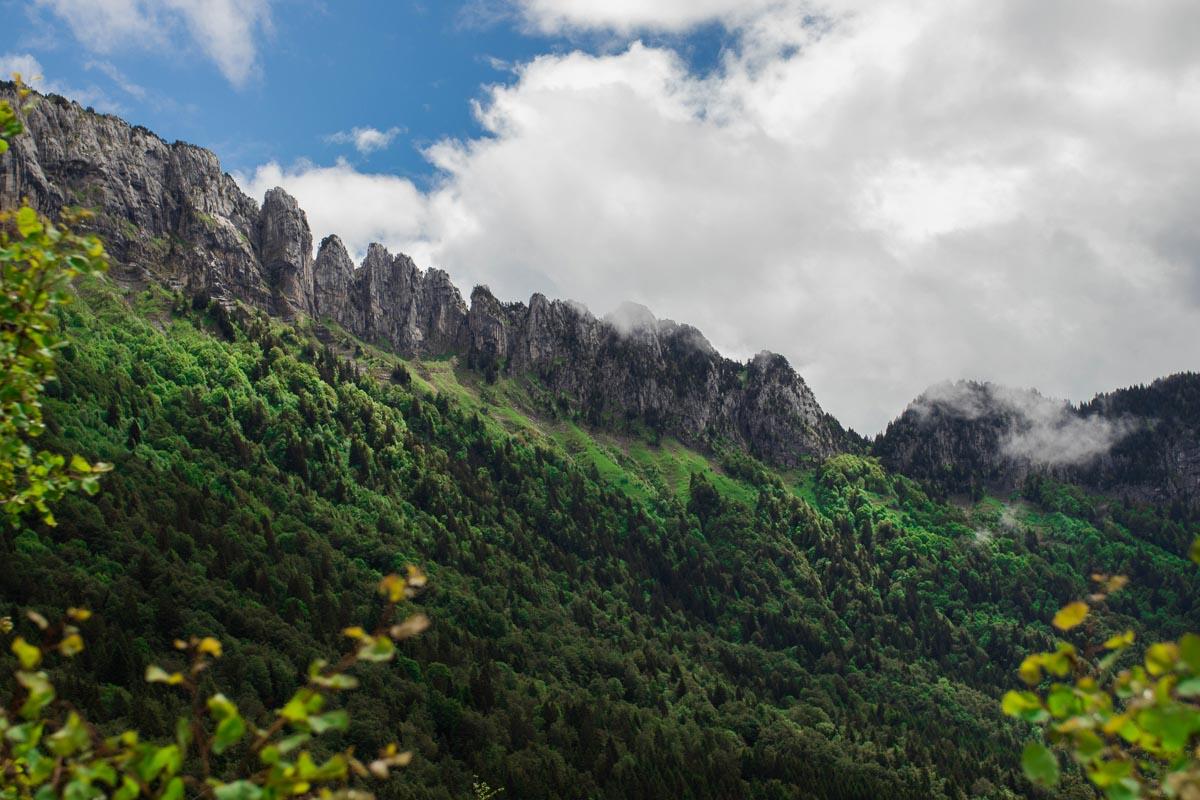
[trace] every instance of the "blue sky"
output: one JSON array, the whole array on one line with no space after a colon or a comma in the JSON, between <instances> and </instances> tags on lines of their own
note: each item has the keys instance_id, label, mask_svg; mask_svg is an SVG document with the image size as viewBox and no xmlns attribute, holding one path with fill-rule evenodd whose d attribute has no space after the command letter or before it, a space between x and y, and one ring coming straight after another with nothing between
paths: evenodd
<instances>
[{"instance_id":1,"label":"blue sky","mask_svg":"<svg viewBox=\"0 0 1200 800\"><path fill-rule=\"evenodd\" d=\"M482 134L471 105L488 85L512 81L512 67L542 54L580 48L600 52L620 43L609 35L540 32L501 1L399 0L392 2L285 0L272 4L269 23L258 30L255 67L244 81L232 82L186 33L174 30L166 47L143 48L127 41L98 52L81 44L63 17L76 12L70 2L62 14L54 3L38 4L23 0L0 0L4 25L0 33L0 53L33 55L51 86L152 129L168 140L182 139L214 149L228 170L248 171L265 161L330 163L340 157L367 169L405 175L426 183L432 170L421 151L442 138L464 139ZM667 41L699 72L711 70L726 36L720 25L708 24L680 35L647 33L652 40ZM356 150L350 137L330 138L359 128L391 133L386 146L366 151Z\"/></svg>"},{"instance_id":2,"label":"blue sky","mask_svg":"<svg viewBox=\"0 0 1200 800\"><path fill-rule=\"evenodd\" d=\"M702 330L720 351L740 359L766 348L787 356L831 412L860 431L875 432L929 385L951 378L990 380L1072 399L1200 366L1200 239L1193 217L1200 195L1200 5L1193 0L594 0L394 0L0 0L0 68L42 72L41 86L215 151L249 195L283 185L304 207L316 239L337 232L356 255L374 240L449 272L465 294L482 282L503 299L526 300L533 291L580 301L600 315L629 299Z\"/></svg>"}]
</instances>

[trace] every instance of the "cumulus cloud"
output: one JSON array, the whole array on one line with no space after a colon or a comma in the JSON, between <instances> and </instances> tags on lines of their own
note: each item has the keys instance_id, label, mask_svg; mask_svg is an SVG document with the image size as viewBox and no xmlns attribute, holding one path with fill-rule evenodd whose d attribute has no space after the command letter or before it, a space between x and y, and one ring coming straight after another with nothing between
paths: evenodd
<instances>
[{"instance_id":1,"label":"cumulus cloud","mask_svg":"<svg viewBox=\"0 0 1200 800\"><path fill-rule=\"evenodd\" d=\"M910 408L918 414L926 417L936 412L967 420L975 420L986 417L1006 426L1000 440L1001 452L1008 457L1036 465L1055 467L1082 465L1106 453L1125 436L1135 429L1136 423L1129 419L1112 419L1095 415L1082 417L1067 401L1048 398L1036 391L959 381L954 383L944 382L928 389Z\"/></svg>"},{"instance_id":2,"label":"cumulus cloud","mask_svg":"<svg viewBox=\"0 0 1200 800\"><path fill-rule=\"evenodd\" d=\"M378 150L386 149L401 131L400 127L392 127L384 131L371 127L355 127L348 131L340 131L326 137L326 141L333 143L353 145L360 154L366 155Z\"/></svg>"},{"instance_id":3,"label":"cumulus cloud","mask_svg":"<svg viewBox=\"0 0 1200 800\"><path fill-rule=\"evenodd\" d=\"M614 50L555 53L520 64L506 82L487 88L476 108L484 136L438 142L425 153L440 175L432 189L342 166L273 169L307 209L318 232L366 231L449 271L460 283L487 282L500 297L527 297L532 291L578 299L603 312L627 298L700 328L727 354L744 357L765 347L781 352L800 370L826 407L857 430L876 431L924 387L941 379L975 375L1076 398L1196 366L1194 342L1200 337L1200 267L1192 214L1200 193L1200 52L1194 46L1200 6L1187 0L1102 0L1084 5L1060 0L805 3L795 0L636 3L525 0L521 12L540 26L608 31L680 30L717 21L734 33L716 69L697 75L673 47L632 41ZM385 212L374 206L394 194L403 198Z\"/></svg>"},{"instance_id":4,"label":"cumulus cloud","mask_svg":"<svg viewBox=\"0 0 1200 800\"><path fill-rule=\"evenodd\" d=\"M81 44L95 53L107 54L129 49L162 49L175 46L181 34L186 34L215 65L230 83L238 87L244 86L258 70L257 36L271 27L269 0L37 0L38 5L48 9L64 21Z\"/></svg>"},{"instance_id":5,"label":"cumulus cloud","mask_svg":"<svg viewBox=\"0 0 1200 800\"><path fill-rule=\"evenodd\" d=\"M517 4L524 18L543 32L602 29L618 32L645 31L680 32L714 20L736 25L781 4L776 0L659 0L649 3L639 0L519 0Z\"/></svg>"},{"instance_id":6,"label":"cumulus cloud","mask_svg":"<svg viewBox=\"0 0 1200 800\"><path fill-rule=\"evenodd\" d=\"M359 173L344 160L339 160L334 166L320 167L304 162L285 168L274 161L261 166L251 174L234 173L234 177L249 195L260 199L274 186L284 186L295 197L307 215L318 241L325 235L337 233L353 256L361 259L372 241L384 244L394 252L403 249L417 257L428 258L428 251L411 245L419 238L427 216L427 200L409 180L393 176Z\"/></svg>"}]
</instances>

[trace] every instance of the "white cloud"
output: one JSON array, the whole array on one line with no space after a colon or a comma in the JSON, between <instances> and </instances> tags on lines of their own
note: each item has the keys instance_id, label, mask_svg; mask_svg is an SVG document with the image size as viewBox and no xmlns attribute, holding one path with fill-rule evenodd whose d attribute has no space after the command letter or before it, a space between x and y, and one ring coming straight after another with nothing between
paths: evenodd
<instances>
[{"instance_id":1,"label":"white cloud","mask_svg":"<svg viewBox=\"0 0 1200 800\"><path fill-rule=\"evenodd\" d=\"M716 71L696 76L671 48L633 43L613 53L545 55L519 67L509 83L490 88L477 109L486 136L438 143L426 152L442 177L427 194L391 176L359 174L348 166L277 171L280 182L298 195L319 233L374 230L377 236L449 271L461 284L485 281L502 297L523 298L533 291L582 300L601 313L628 298L646 304L657 315L695 324L724 352L743 357L767 347L789 356L828 409L859 430L875 431L925 387L945 378L982 377L1075 398L1197 365L1194 344L1200 337L1200 243L1192 220L1200 191L1200 51L1193 46L1200 6L1191 2L1104 0L1082 5L1067 0L847 2L819 7L794 1L628 4L527 0L529 17L600 30L676 29L718 19L737 33ZM390 214L374 206L398 197Z\"/></svg>"},{"instance_id":2,"label":"white cloud","mask_svg":"<svg viewBox=\"0 0 1200 800\"><path fill-rule=\"evenodd\" d=\"M41 64L33 55L26 53L7 53L0 56L0 79L10 80L14 74L19 74L24 82L31 86L40 90L44 87L44 76Z\"/></svg>"},{"instance_id":3,"label":"white cloud","mask_svg":"<svg viewBox=\"0 0 1200 800\"><path fill-rule=\"evenodd\" d=\"M651 4L644 0L520 0L516 3L526 20L544 32L556 32L585 29L602 29L620 32L647 30L678 32L710 21L723 21L730 23L750 18L780 4L777 0L657 0Z\"/></svg>"},{"instance_id":4,"label":"white cloud","mask_svg":"<svg viewBox=\"0 0 1200 800\"><path fill-rule=\"evenodd\" d=\"M348 131L340 131L326 137L326 141L339 144L352 144L360 154L366 155L378 150L386 149L391 143L403 130L398 127L392 127L384 131L371 127L355 127Z\"/></svg>"},{"instance_id":5,"label":"white cloud","mask_svg":"<svg viewBox=\"0 0 1200 800\"><path fill-rule=\"evenodd\" d=\"M0 55L0 79L10 80L14 73L20 74L24 82L39 92L57 94L74 100L85 106L90 106L106 113L122 113L124 109L102 90L94 86L81 88L64 84L46 77L44 69L36 57L28 53L8 53Z\"/></svg>"},{"instance_id":6,"label":"white cloud","mask_svg":"<svg viewBox=\"0 0 1200 800\"><path fill-rule=\"evenodd\" d=\"M271 27L269 0L37 0L38 5L50 9L68 25L81 44L95 53L108 54L128 49L163 49L176 47L180 34L184 32L217 67L226 79L235 86L244 86L258 70L258 55L255 36Z\"/></svg>"},{"instance_id":7,"label":"white cloud","mask_svg":"<svg viewBox=\"0 0 1200 800\"><path fill-rule=\"evenodd\" d=\"M1123 438L1137 429L1132 419L1111 419L1099 416L1081 416L1065 401L1048 398L1035 391L986 384L952 383L947 382L930 387L911 407L917 414L926 415L935 411L972 421L986 415L1006 426L999 440L1002 453L1011 458L1037 465L1057 467L1083 465L1106 453Z\"/></svg>"},{"instance_id":8,"label":"white cloud","mask_svg":"<svg viewBox=\"0 0 1200 800\"><path fill-rule=\"evenodd\" d=\"M426 223L427 201L410 181L394 176L361 174L343 160L333 166L322 168L303 162L286 169L274 162L261 166L251 175L234 173L235 179L251 197L262 198L271 187L283 186L295 196L307 215L317 240L331 233L337 233L351 252L361 258L371 242L380 242L395 251L405 248L426 258L430 252L425 248L411 249L412 243L419 238Z\"/></svg>"}]
</instances>

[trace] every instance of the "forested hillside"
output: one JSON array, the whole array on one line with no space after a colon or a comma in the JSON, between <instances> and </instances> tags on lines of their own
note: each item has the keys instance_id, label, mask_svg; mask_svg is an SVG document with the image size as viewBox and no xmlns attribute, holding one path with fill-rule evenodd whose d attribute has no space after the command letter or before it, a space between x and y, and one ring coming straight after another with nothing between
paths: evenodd
<instances>
[{"instance_id":1,"label":"forested hillside","mask_svg":"<svg viewBox=\"0 0 1200 800\"><path fill-rule=\"evenodd\" d=\"M0 613L83 605L97 613L84 627L90 645L57 683L92 719L165 736L180 709L173 693L142 681L146 664L168 660L175 636L212 634L226 643L215 677L250 718L286 700L309 661L338 649L342 627L366 618L378 575L415 562L429 571L432 589L421 599L434 624L394 662L366 670L345 739L365 752L397 737L417 755L411 767L380 788L383 797L461 798L477 774L513 798L912 798L1093 797L1075 774L1050 795L1027 784L1016 761L1029 729L1001 715L998 702L1023 654L1051 644L1050 616L1065 602L1087 593L1092 571L1127 574L1131 587L1113 598L1097 634L1132 628L1153 638L1200 628L1195 569L1183 557L1197 524L1040 478L1012 493L958 506L933 501L913 482L864 457L841 454L807 470L774 470L734 450L706 456L651 428L613 433L592 427L532 378L487 382L450 360L407 361L304 318L290 326L252 309L197 302L155 287L134 293L94 280L64 319L70 339L48 406L49 446L115 464L97 497L71 496L57 507L58 527L32 526L0 538Z\"/></svg>"}]
</instances>

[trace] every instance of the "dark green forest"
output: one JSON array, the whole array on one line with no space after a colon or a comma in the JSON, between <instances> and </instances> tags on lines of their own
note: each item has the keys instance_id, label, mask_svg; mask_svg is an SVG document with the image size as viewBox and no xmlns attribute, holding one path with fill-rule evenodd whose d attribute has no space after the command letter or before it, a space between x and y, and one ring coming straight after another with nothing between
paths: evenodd
<instances>
[{"instance_id":1,"label":"dark green forest","mask_svg":"<svg viewBox=\"0 0 1200 800\"><path fill-rule=\"evenodd\" d=\"M83 627L90 647L55 675L60 690L97 722L168 736L183 701L142 677L148 663L169 663L176 636L216 635L226 647L212 677L251 719L286 701L309 662L343 647L342 628L370 618L378 576L415 562L431 576L420 604L434 623L393 662L364 668L343 742L366 752L396 738L416 754L412 765L377 790L382 798L465 798L476 774L512 798L915 798L1095 797L1080 776L1069 774L1053 792L1031 787L1017 761L1030 727L1003 716L998 703L1023 655L1052 645L1051 615L1066 602L1088 593L1091 572L1127 574L1131 584L1096 618L1097 636L1132 628L1152 641L1200 628L1197 572L1184 555L1200 526L1190 518L1035 477L1011 495L955 503L932 499L920 485L863 456L841 455L805 470L779 472L731 450L697 453L650 430L618 434L588 429L527 380L484 382L451 362L405 362L310 320L291 326L252 311L189 300L158 289L126 294L108 282L90 281L62 318L72 344L59 358L59 380L48 387L46 447L114 464L97 496L70 495L56 507L57 527L34 525L0 535L0 614L85 606L97 612Z\"/></svg>"}]
</instances>

